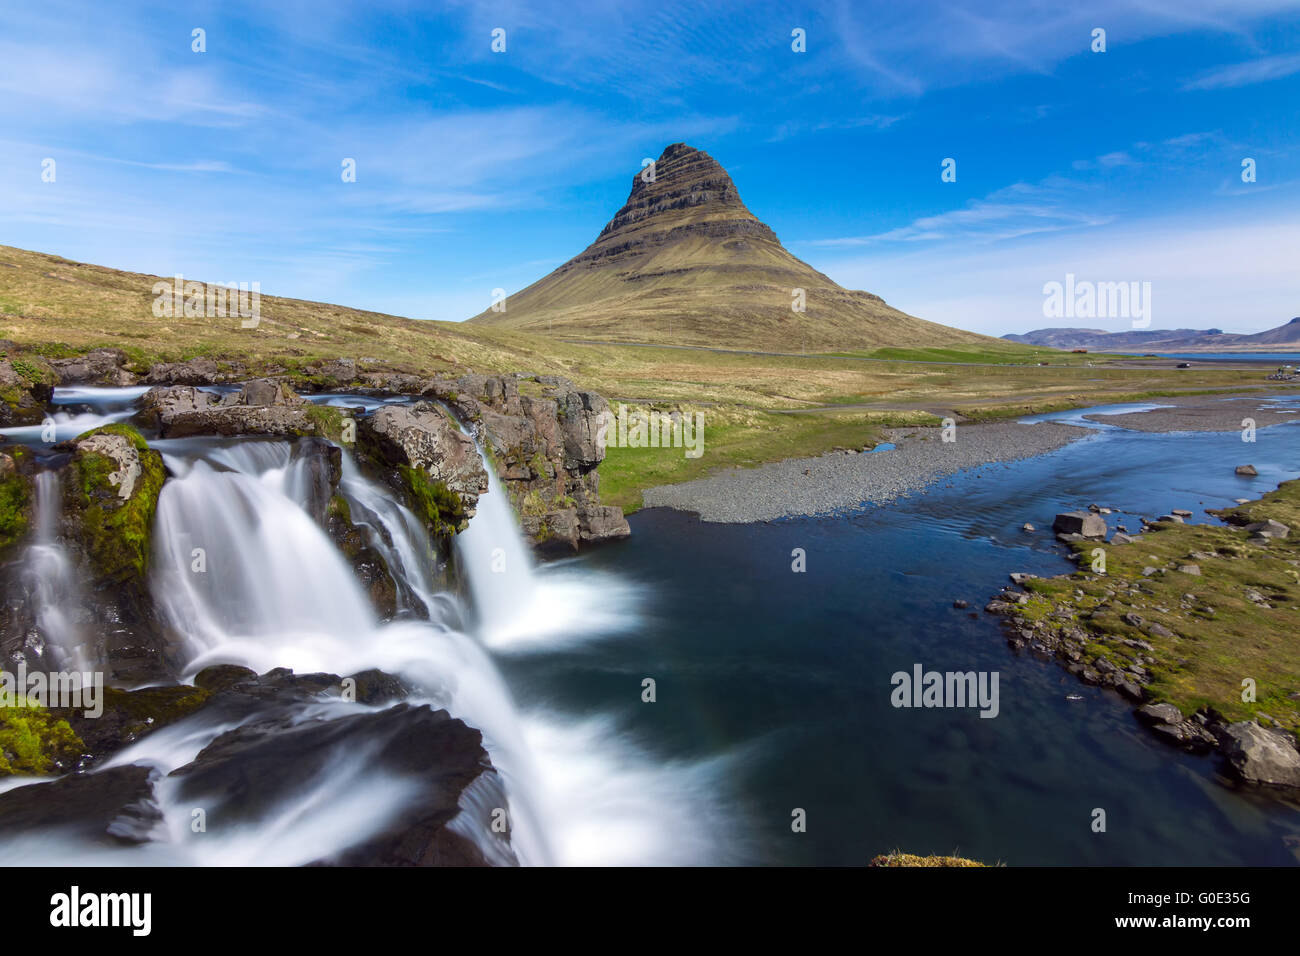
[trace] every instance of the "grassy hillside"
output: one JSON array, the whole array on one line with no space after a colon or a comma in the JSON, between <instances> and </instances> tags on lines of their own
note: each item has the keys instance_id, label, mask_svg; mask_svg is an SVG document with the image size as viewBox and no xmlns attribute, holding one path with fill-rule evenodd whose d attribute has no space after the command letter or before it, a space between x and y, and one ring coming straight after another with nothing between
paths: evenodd
<instances>
[{"instance_id":1,"label":"grassy hillside","mask_svg":"<svg viewBox=\"0 0 1300 956\"><path fill-rule=\"evenodd\" d=\"M1129 367L1110 357L1074 355L992 341L941 349L873 350L851 355L776 355L751 352L610 344L586 345L499 328L415 320L329 304L262 295L260 326L242 330L237 319L157 318L152 313L154 276L124 272L0 245L0 338L51 358L103 346L122 347L140 365L202 356L245 362L251 375L264 371L290 374L316 360L335 358L370 359L366 367L427 375L527 371L562 375L613 400L705 410L709 420L704 458L687 460L678 454L613 454L602 470L615 501L634 507L644 486L696 477L722 465L750 464L875 442L884 423L933 415L997 418L1104 402L1209 390L1285 389L1251 370Z\"/></svg>"}]
</instances>

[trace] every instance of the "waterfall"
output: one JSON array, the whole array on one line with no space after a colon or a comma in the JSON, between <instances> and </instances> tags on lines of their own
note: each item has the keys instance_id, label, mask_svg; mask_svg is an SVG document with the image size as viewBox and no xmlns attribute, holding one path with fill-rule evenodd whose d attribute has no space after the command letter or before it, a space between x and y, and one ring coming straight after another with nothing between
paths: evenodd
<instances>
[{"instance_id":1,"label":"waterfall","mask_svg":"<svg viewBox=\"0 0 1300 956\"><path fill-rule=\"evenodd\" d=\"M548 704L520 713L492 655L546 653L577 639L609 639L638 624L640 593L629 583L570 561L537 565L519 533L509 501L494 474L468 529L457 537L458 566L473 606L434 585L433 548L423 524L386 489L362 476L345 449L338 491L399 584L399 611L392 621L380 621L347 560L308 512L320 492L319 468L301 444L270 440L189 438L151 442L164 456L169 473L155 516L151 590L160 615L182 637L185 677L215 662L346 675L374 668L399 676L411 690L410 702L444 708L479 731L501 781L484 778L462 794L453 829L478 843L489 860L501 862L500 851L481 822L492 807L509 806L511 847L522 864L681 863L713 860L709 848L730 825L715 812L716 768L669 764L639 749L620 720L607 713L566 714ZM251 826L192 836L189 813L166 774L192 761L209 742L241 721L203 712L155 732L115 754L103 767L143 762L163 772L156 793L165 818L155 840L134 848L102 849L44 832L4 841L8 858L57 863L291 865L323 858L365 838L409 809L410 789L402 779L369 768L365 748L338 754L325 773L297 783L295 798ZM58 475L38 476L37 532L28 557L43 633L59 646L80 647L81 610L72 568L58 541ZM333 698L304 709L297 719L329 719L359 712L363 705Z\"/></svg>"},{"instance_id":2,"label":"waterfall","mask_svg":"<svg viewBox=\"0 0 1300 956\"><path fill-rule=\"evenodd\" d=\"M461 567L468 582L476 615L486 642L491 646L527 627L536 596L533 559L523 542L512 506L490 460L484 454L483 461L488 477L488 492L478 498L475 516L466 530L456 536L455 543Z\"/></svg>"},{"instance_id":3,"label":"waterfall","mask_svg":"<svg viewBox=\"0 0 1300 956\"><path fill-rule=\"evenodd\" d=\"M476 513L468 528L454 538L457 554L472 597L478 631L485 645L497 652L526 651L534 647L549 648L628 630L637 624L640 596L621 579L587 569L578 570L561 560L539 568L523 538L512 506L490 460L480 452L488 478L488 492L478 498Z\"/></svg>"},{"instance_id":4,"label":"waterfall","mask_svg":"<svg viewBox=\"0 0 1300 956\"><path fill-rule=\"evenodd\" d=\"M534 773L513 702L491 659L475 640L459 630L450 597L432 591L427 533L411 513L362 476L346 458L341 491L376 532L392 572L422 602L430 620L400 619L381 624L336 545L301 507L309 485L287 443L243 441L233 444L158 442L175 477L164 486L155 521L155 597L170 624L189 639L187 674L214 663L237 663L261 672L283 665L299 672L325 671L346 675L374 667L400 675L420 690L416 698L446 709L479 730L510 795L512 842L522 862L551 863L543 825L529 805Z\"/></svg>"},{"instance_id":5,"label":"waterfall","mask_svg":"<svg viewBox=\"0 0 1300 956\"><path fill-rule=\"evenodd\" d=\"M86 635L83 625L88 615L75 567L57 535L62 508L61 487L57 471L41 471L35 477L34 536L25 553L21 574L26 593L25 598L32 610L37 630L46 644L46 652L57 669L87 671L94 663L84 645Z\"/></svg>"},{"instance_id":6,"label":"waterfall","mask_svg":"<svg viewBox=\"0 0 1300 956\"><path fill-rule=\"evenodd\" d=\"M190 641L190 670L197 670L213 660L236 660L261 671L277 666L301 667L323 641L347 642L352 635L372 630L376 623L365 596L346 561L290 492L302 486L284 443L250 442L219 449L213 457L189 461L167 454L167 466L179 477L166 483L159 500L154 533L156 565L155 597L173 627Z\"/></svg>"}]
</instances>

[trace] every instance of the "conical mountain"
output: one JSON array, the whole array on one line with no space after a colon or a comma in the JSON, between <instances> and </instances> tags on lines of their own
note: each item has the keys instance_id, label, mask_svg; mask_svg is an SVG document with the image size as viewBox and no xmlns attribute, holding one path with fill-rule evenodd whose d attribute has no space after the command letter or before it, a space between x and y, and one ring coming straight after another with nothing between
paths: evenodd
<instances>
[{"instance_id":1,"label":"conical mountain","mask_svg":"<svg viewBox=\"0 0 1300 956\"><path fill-rule=\"evenodd\" d=\"M470 322L567 338L622 342L644 342L779 351L816 351L904 346L936 346L993 339L926 321L899 312L871 293L847 290L786 251L773 231L748 210L727 172L708 154L682 143L668 145L652 169L635 174L629 199L586 250L525 289L506 298L504 311L485 311ZM801 288L806 310L797 313L791 306Z\"/></svg>"}]
</instances>

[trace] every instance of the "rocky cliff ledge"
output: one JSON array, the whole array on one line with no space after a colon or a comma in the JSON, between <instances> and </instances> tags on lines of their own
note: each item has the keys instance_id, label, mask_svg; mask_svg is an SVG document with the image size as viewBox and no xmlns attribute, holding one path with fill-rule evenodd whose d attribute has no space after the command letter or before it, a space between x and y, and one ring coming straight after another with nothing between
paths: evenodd
<instances>
[{"instance_id":1,"label":"rocky cliff ledge","mask_svg":"<svg viewBox=\"0 0 1300 956\"><path fill-rule=\"evenodd\" d=\"M14 379L7 409L15 422L40 422L51 385L156 385L142 400L138 424L168 438L190 435L273 435L287 438L309 436L348 440L340 427L348 412L305 403L298 394L324 391L411 397L410 412L379 412L359 420L356 440L363 453L375 452L390 467L415 467L454 492L458 502L441 501L438 531L447 521L458 528L473 514L476 497L486 489L480 469L467 459L458 434L463 426L487 452L527 534L541 550L567 552L589 543L626 537L630 530L619 508L600 504L597 468L605 456L598 425L608 406L603 398L561 377L523 373L499 375L469 374L456 378L430 378L378 369L362 360L335 359L292 370L263 368L263 378L253 378L242 364L203 358L135 367L120 349L98 349L76 357L48 362L0 361L0 383ZM222 396L197 390L210 385L241 386ZM411 455L420 458L419 446L440 459L412 466ZM455 421L440 412L443 407L454 414Z\"/></svg>"},{"instance_id":2,"label":"rocky cliff ledge","mask_svg":"<svg viewBox=\"0 0 1300 956\"><path fill-rule=\"evenodd\" d=\"M600 504L598 466L606 454L600 432L601 415L609 410L605 399L561 377L523 373L424 379L412 375L363 369L355 360L336 360L309 367L290 381L298 390L410 396L412 404L384 408L358 420L357 449L362 456L402 473L406 493L428 514L432 531L461 530L487 486L470 441L485 448L527 534L541 551L570 553L584 544L626 537L631 532L620 508ZM339 427L348 412L305 404L284 379L259 379L221 397L195 389L195 385L229 383L226 373L208 360L152 367L143 379L187 383L159 385L143 397L141 423L168 437L199 434L345 437ZM100 368L96 381L120 381L116 372ZM68 369L80 375L89 365L79 362Z\"/></svg>"},{"instance_id":3,"label":"rocky cliff ledge","mask_svg":"<svg viewBox=\"0 0 1300 956\"><path fill-rule=\"evenodd\" d=\"M600 395L580 389L561 377L518 374L511 376L466 375L454 381L434 380L425 390L446 402L476 433L512 501L526 534L543 550L576 550L580 544L626 537L631 531L619 507L600 505L598 466L606 454L599 424L609 405Z\"/></svg>"}]
</instances>

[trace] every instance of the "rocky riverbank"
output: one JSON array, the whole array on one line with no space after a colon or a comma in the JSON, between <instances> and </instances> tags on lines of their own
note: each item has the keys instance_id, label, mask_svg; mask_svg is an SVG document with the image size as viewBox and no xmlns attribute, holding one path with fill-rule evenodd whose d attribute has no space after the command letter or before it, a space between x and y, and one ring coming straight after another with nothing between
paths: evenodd
<instances>
[{"instance_id":1,"label":"rocky riverbank","mask_svg":"<svg viewBox=\"0 0 1300 956\"><path fill-rule=\"evenodd\" d=\"M949 474L995 462L1006 462L1045 454L1091 434L1087 428L1053 423L1034 424L996 423L961 425L948 432L954 440L944 441L944 428L901 428L886 432L893 449L873 451L842 450L813 458L791 459L750 469L735 469L698 480L650 489L643 494L646 507L669 507L698 513L704 521L739 523L773 520L784 517L822 514L859 506L866 502L882 503L919 491Z\"/></svg>"},{"instance_id":2,"label":"rocky riverbank","mask_svg":"<svg viewBox=\"0 0 1300 956\"><path fill-rule=\"evenodd\" d=\"M1141 533L1111 532L1104 508L1058 516L1058 536L1067 543L1080 570L1048 579L1013 572L1011 584L984 609L1001 617L1011 646L1058 662L1084 683L1112 688L1135 705L1137 718L1168 744L1193 752L1218 752L1229 776L1242 784L1300 795L1300 645L1300 543L1293 529L1300 526L1300 482L1286 482L1260 499L1212 513L1224 524L1186 524L1187 509L1144 521Z\"/></svg>"}]
</instances>

